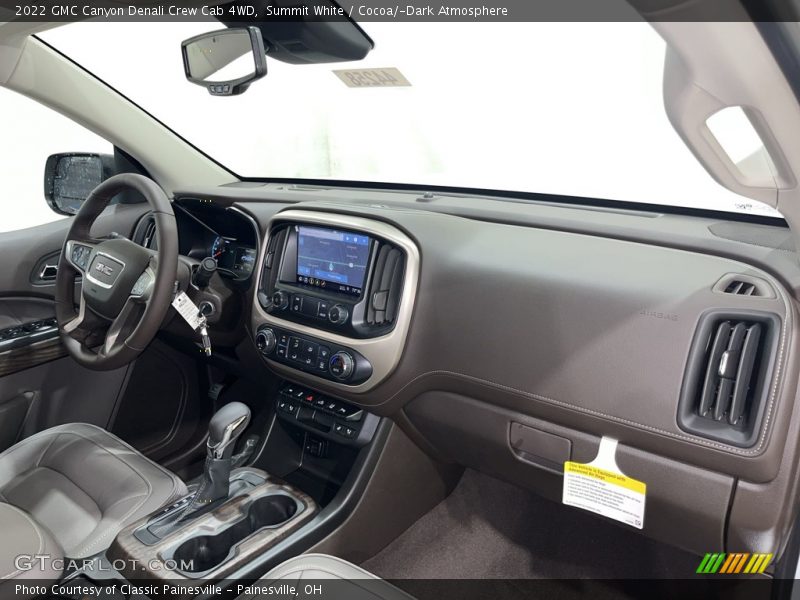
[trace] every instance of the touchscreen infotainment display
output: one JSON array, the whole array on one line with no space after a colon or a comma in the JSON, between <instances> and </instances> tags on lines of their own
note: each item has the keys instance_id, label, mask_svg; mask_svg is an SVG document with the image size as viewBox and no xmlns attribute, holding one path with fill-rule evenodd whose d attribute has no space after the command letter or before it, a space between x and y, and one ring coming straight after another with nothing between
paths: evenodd
<instances>
[{"instance_id":1,"label":"touchscreen infotainment display","mask_svg":"<svg viewBox=\"0 0 800 600\"><path fill-rule=\"evenodd\" d=\"M297 226L298 244L297 273L298 282L331 291L353 295L360 295L363 288L369 257L371 239L365 235L333 229L304 226Z\"/></svg>"}]
</instances>

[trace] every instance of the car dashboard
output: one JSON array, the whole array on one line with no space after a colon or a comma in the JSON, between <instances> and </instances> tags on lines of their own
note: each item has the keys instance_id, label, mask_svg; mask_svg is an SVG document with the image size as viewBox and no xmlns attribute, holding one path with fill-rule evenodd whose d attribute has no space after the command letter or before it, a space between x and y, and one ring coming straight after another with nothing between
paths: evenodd
<instances>
[{"instance_id":1,"label":"car dashboard","mask_svg":"<svg viewBox=\"0 0 800 600\"><path fill-rule=\"evenodd\" d=\"M444 195L432 198L406 192L265 185L185 190L177 194L177 207L191 206L192 217L208 218L211 228L187 219L182 228L181 252L194 259L219 250L217 238L226 240L224 253L254 258L251 278L231 267L230 283L240 284L242 325L229 350L257 379L260 368L300 389L296 407L288 394L277 408L283 419L301 420L303 398L324 398L335 412L339 400L370 415L390 418L424 450L443 461L470 467L528 488L560 502L565 461L592 462L604 437L618 440L616 460L624 473L647 484L644 535L701 554L710 548L780 553L795 515L800 419L793 409L798 370L795 295L800 275L794 254L780 249L789 234L783 225L736 222L713 215L674 215L649 211L557 205ZM357 439L362 435L343 415L335 424Z\"/></svg>"},{"instance_id":2,"label":"car dashboard","mask_svg":"<svg viewBox=\"0 0 800 600\"><path fill-rule=\"evenodd\" d=\"M185 198L173 204L178 230L180 256L197 261L210 256L217 262L217 269L221 276L238 281L247 281L252 276L255 266L259 236L257 227L251 218L233 208L223 209L209 202L192 198ZM147 216L138 226L134 239L144 246L153 249L157 248L157 238L153 219Z\"/></svg>"}]
</instances>

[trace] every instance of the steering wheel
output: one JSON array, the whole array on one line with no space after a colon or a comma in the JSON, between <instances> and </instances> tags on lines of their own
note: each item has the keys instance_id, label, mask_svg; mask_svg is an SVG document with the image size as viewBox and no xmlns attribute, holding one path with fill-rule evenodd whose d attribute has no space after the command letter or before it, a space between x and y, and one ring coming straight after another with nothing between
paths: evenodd
<instances>
[{"instance_id":1,"label":"steering wheel","mask_svg":"<svg viewBox=\"0 0 800 600\"><path fill-rule=\"evenodd\" d=\"M156 335L172 301L178 263L177 225L170 202L163 190L152 179L136 174L120 174L110 178L93 190L73 219L60 256L56 280L55 305L60 337L68 353L82 366L95 370L112 370L128 364L142 352ZM150 205L156 226L157 251L147 249L125 238L95 239L90 236L90 228L114 196L125 190L133 190L140 193ZM82 277L79 308L75 308L75 282L77 275Z\"/></svg>"}]
</instances>

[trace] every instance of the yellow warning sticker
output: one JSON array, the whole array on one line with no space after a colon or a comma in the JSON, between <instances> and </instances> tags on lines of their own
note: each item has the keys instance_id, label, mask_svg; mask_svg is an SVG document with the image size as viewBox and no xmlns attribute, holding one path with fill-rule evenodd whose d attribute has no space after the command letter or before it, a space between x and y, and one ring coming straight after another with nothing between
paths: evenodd
<instances>
[{"instance_id":1,"label":"yellow warning sticker","mask_svg":"<svg viewBox=\"0 0 800 600\"><path fill-rule=\"evenodd\" d=\"M599 514L627 524L639 529L643 529L646 492L646 484L618 472L588 464L566 461L564 465L563 503Z\"/></svg>"},{"instance_id":2,"label":"yellow warning sticker","mask_svg":"<svg viewBox=\"0 0 800 600\"><path fill-rule=\"evenodd\" d=\"M564 468L566 473L573 473L595 478L608 483L624 487L635 492L642 494L646 494L646 484L642 482L626 476L621 473L606 470L586 464L573 462L566 462Z\"/></svg>"}]
</instances>

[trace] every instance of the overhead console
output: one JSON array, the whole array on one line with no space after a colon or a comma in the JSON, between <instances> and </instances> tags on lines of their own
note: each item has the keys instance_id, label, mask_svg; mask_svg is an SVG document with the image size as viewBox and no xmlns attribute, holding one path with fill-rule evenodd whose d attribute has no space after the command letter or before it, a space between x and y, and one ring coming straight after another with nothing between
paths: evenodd
<instances>
[{"instance_id":1,"label":"overhead console","mask_svg":"<svg viewBox=\"0 0 800 600\"><path fill-rule=\"evenodd\" d=\"M254 306L253 329L258 350L265 359L299 373L361 390L374 386L394 369L399 359L408 329L418 280L419 256L416 245L402 231L384 223L362 218L318 212L292 210L278 214L270 224L260 259L260 270Z\"/></svg>"}]
</instances>

